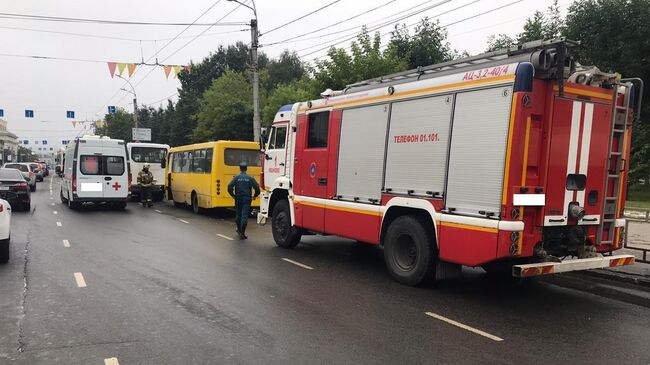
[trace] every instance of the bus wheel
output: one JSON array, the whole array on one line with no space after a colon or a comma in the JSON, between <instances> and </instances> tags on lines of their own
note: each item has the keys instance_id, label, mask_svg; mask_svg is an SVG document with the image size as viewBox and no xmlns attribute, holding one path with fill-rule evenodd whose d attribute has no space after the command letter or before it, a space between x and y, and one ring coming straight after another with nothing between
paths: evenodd
<instances>
[{"instance_id":1,"label":"bus wheel","mask_svg":"<svg viewBox=\"0 0 650 365\"><path fill-rule=\"evenodd\" d=\"M415 216L402 216L395 219L388 228L384 240L384 256L387 267L392 277L399 282L406 285L414 286L430 280L434 277L436 256L434 252L432 232L425 228L427 226L423 220Z\"/></svg>"},{"instance_id":2,"label":"bus wheel","mask_svg":"<svg viewBox=\"0 0 650 365\"><path fill-rule=\"evenodd\" d=\"M200 213L200 209L198 201L198 197L196 193L194 192L193 191L191 199L191 203L192 211L196 214Z\"/></svg>"},{"instance_id":3,"label":"bus wheel","mask_svg":"<svg viewBox=\"0 0 650 365\"><path fill-rule=\"evenodd\" d=\"M282 200L277 202L273 209L272 216L272 232L274 240L279 247L293 249L299 242L301 238L301 234L298 228L292 226L288 200Z\"/></svg>"}]
</instances>

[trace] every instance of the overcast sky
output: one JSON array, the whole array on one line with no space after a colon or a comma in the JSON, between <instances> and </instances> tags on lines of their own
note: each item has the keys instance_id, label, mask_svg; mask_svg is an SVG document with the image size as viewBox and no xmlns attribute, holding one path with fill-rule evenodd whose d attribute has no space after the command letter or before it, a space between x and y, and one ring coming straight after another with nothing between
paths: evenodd
<instances>
[{"instance_id":1,"label":"overcast sky","mask_svg":"<svg viewBox=\"0 0 650 365\"><path fill-rule=\"evenodd\" d=\"M197 62L221 45L250 40L250 33L245 25L214 26L206 30L207 26L192 26L170 43L169 39L179 34L186 26L160 26L96 24L12 19L0 16L0 67L2 74L0 81L0 106L9 125L9 130L30 141L48 139L48 146L59 146L62 139L71 139L83 130L82 124L73 129L71 120L66 118L66 110L74 110L78 121L102 118L109 104L132 110L131 95L120 90L125 81L110 77L106 61L135 63L152 58L166 64L187 64L191 60ZM426 16L440 20L441 25L459 22L447 28L451 46L459 51L466 50L473 54L484 51L489 34L505 33L512 35L520 32L525 19L536 10L545 10L552 0L383 0L341 0L321 11L277 30L272 29L328 4L336 0L256 0L262 46L325 28L302 38L313 38L265 46L261 50L274 58L286 48L295 49L304 61L311 61L327 52L319 49L338 42L337 47L349 46L348 38L354 36L364 24L383 33L390 31L392 24L378 28L395 14L407 14L412 11L438 5L401 21L409 25ZM96 1L44 0L12 1L4 0L0 6L0 13L145 22L191 23L206 10L212 7L197 23L212 24L234 9L222 22L249 22L253 12L230 1L222 0L213 7L215 0L172 1L166 0L122 0ZM140 66L130 81L135 87L139 103L157 107L168 98L176 100L176 90L181 84L171 77L166 79L162 67ZM43 56L82 60L48 60L8 56L7 55ZM122 39L99 38L48 32L64 32ZM24 118L25 108L34 110L35 119ZM571 0L559 0L563 14ZM504 8L466 20L471 17L514 2ZM348 18L352 19L335 26L330 25ZM380 7L363 15L358 15L376 7ZM193 37L205 30L204 36Z\"/></svg>"}]
</instances>

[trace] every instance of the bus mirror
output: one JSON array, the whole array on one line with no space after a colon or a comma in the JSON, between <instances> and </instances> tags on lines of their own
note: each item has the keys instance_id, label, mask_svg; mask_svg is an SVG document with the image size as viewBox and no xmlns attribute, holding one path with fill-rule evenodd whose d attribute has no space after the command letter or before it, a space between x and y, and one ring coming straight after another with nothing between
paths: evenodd
<instances>
[{"instance_id":1,"label":"bus mirror","mask_svg":"<svg viewBox=\"0 0 650 365\"><path fill-rule=\"evenodd\" d=\"M56 166L55 168L55 172L58 173L62 172L61 171L61 167L60 166Z\"/></svg>"},{"instance_id":2,"label":"bus mirror","mask_svg":"<svg viewBox=\"0 0 650 365\"><path fill-rule=\"evenodd\" d=\"M161 161L161 168L166 168L166 158L163 158Z\"/></svg>"}]
</instances>

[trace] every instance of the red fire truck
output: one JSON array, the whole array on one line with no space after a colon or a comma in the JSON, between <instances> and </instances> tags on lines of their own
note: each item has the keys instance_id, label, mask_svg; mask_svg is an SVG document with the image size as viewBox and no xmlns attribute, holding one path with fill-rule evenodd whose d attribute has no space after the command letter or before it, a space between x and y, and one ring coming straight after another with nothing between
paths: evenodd
<instances>
[{"instance_id":1,"label":"red fire truck","mask_svg":"<svg viewBox=\"0 0 650 365\"><path fill-rule=\"evenodd\" d=\"M460 274L461 266L481 266L487 271L511 271L513 276L526 277L577 270L633 264L634 256L611 254L622 246L624 223L623 217L632 125L640 110L643 82L639 79L625 79L576 64L570 52L577 43L566 40L532 42L513 48L457 60L353 84L340 91L325 90L322 99L286 105L277 112L266 144L262 184L264 188L258 222L263 225L270 216L274 241L283 248L294 248L304 234L338 235L364 243L382 245L389 274L403 284L416 285L427 279L441 279Z\"/></svg>"}]
</instances>

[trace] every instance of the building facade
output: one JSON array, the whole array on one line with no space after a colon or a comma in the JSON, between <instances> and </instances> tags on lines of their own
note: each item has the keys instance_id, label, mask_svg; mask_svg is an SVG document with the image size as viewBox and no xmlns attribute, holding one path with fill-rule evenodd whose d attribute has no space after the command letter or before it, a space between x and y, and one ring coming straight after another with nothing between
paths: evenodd
<instances>
[{"instance_id":1,"label":"building facade","mask_svg":"<svg viewBox=\"0 0 650 365\"><path fill-rule=\"evenodd\" d=\"M13 162L17 161L18 145L18 140L17 136L13 133L7 130L8 123L5 119L0 119L0 160L2 164L9 162Z\"/></svg>"}]
</instances>

